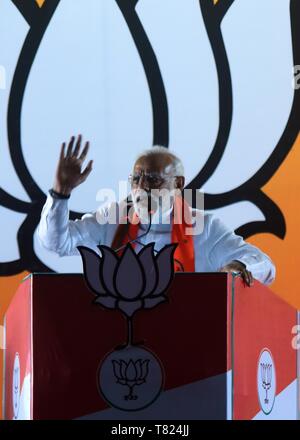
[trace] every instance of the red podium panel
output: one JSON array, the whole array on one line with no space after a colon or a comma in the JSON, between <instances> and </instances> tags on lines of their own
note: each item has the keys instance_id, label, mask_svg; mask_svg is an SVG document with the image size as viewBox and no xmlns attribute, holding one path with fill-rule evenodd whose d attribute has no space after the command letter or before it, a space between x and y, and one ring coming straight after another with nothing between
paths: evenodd
<instances>
[{"instance_id":1,"label":"red podium panel","mask_svg":"<svg viewBox=\"0 0 300 440\"><path fill-rule=\"evenodd\" d=\"M234 349L232 353L234 367L233 372L234 397L233 412L235 419L297 419L299 415L297 401L297 352L292 345L293 336L292 331L297 322L297 311L287 304L270 290L259 283L255 283L255 288L244 289L241 279L237 279L234 286L233 303L233 326L232 337L234 341ZM272 368L266 366L272 364ZM258 389L260 395L258 399Z\"/></svg>"},{"instance_id":2,"label":"red podium panel","mask_svg":"<svg viewBox=\"0 0 300 440\"><path fill-rule=\"evenodd\" d=\"M83 275L33 274L26 278L20 286L6 314L5 321L6 340L4 390L4 419L72 419L77 418L130 420L147 419L157 420L206 419L297 418L297 351L292 348L292 328L297 324L297 312L258 282L251 288L245 287L240 279L223 273L176 273L168 294L169 302L163 303L152 309L138 311L133 320L134 347L124 347L128 333L127 323L120 311L106 309L92 302L95 298L86 286Z\"/></svg>"}]
</instances>

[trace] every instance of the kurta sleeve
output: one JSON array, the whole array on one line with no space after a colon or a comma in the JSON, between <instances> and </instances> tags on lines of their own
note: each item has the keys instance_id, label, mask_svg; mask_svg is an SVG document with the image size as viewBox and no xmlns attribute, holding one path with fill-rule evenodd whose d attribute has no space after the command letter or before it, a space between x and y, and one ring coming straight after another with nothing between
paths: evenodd
<instances>
[{"instance_id":1,"label":"kurta sleeve","mask_svg":"<svg viewBox=\"0 0 300 440\"><path fill-rule=\"evenodd\" d=\"M270 258L258 248L244 241L242 237L236 234L231 230L218 218L210 214L208 229L208 244L209 242L208 256L211 265L216 271L235 260L237 260L245 264L246 268L251 272L254 278L265 284L271 284L275 278L275 266Z\"/></svg>"},{"instance_id":2,"label":"kurta sleeve","mask_svg":"<svg viewBox=\"0 0 300 440\"><path fill-rule=\"evenodd\" d=\"M44 247L51 251L55 252L61 256L74 255L78 254L77 246L82 245L93 248L102 242L103 235L105 231L105 225L100 225L97 221L95 214L86 214L80 219L73 221L69 219L68 199L55 199L49 194L42 210L40 221L37 232L39 240Z\"/></svg>"}]
</instances>

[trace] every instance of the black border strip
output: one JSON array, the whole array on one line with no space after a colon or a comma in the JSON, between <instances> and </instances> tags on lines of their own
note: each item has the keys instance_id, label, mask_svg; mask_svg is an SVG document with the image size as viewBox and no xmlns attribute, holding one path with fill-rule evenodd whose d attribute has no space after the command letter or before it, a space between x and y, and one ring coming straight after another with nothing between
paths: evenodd
<instances>
[{"instance_id":1,"label":"black border strip","mask_svg":"<svg viewBox=\"0 0 300 440\"><path fill-rule=\"evenodd\" d=\"M35 0L11 0L12 2L17 8L30 26L38 20L38 14L40 9L38 5Z\"/></svg>"},{"instance_id":2,"label":"black border strip","mask_svg":"<svg viewBox=\"0 0 300 440\"><path fill-rule=\"evenodd\" d=\"M115 0L121 11L127 24L137 49L142 62L147 80L152 102L153 120L153 144L168 147L169 143L169 116L167 98L164 83L156 55L152 47L148 37L135 9L138 0L129 1L119 0Z\"/></svg>"},{"instance_id":3,"label":"black border strip","mask_svg":"<svg viewBox=\"0 0 300 440\"><path fill-rule=\"evenodd\" d=\"M44 195L40 188L33 179L26 165L22 150L21 133L21 114L25 90L28 79L34 60L47 27L60 1L60 0L45 1L43 8L37 6L38 14L27 35L18 60L11 87L8 105L7 125L9 148L12 161L16 171L22 182L23 186L31 200L40 200ZM27 2L22 2L22 4L27 4Z\"/></svg>"},{"instance_id":4,"label":"black border strip","mask_svg":"<svg viewBox=\"0 0 300 440\"><path fill-rule=\"evenodd\" d=\"M229 137L232 122L233 112L233 95L230 66L220 26L220 15L216 13L216 6L206 0L199 0L201 10L209 39L215 60L219 87L219 128L215 144L211 153L203 168L199 172L185 188L201 188L213 173L221 160L226 148ZM201 157L201 150L199 154Z\"/></svg>"}]
</instances>

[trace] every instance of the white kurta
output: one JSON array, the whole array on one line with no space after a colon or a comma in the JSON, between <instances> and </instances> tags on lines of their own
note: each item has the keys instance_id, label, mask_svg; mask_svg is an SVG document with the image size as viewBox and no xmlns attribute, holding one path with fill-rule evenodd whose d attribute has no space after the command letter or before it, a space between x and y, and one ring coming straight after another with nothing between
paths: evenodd
<instances>
[{"instance_id":1,"label":"white kurta","mask_svg":"<svg viewBox=\"0 0 300 440\"><path fill-rule=\"evenodd\" d=\"M275 267L270 258L256 247L244 241L242 237L234 233L218 218L211 214L205 213L202 233L193 236L195 256L195 272L216 272L225 265L235 260L241 261L258 281L269 285L275 278ZM70 221L69 217L68 200L52 198L49 193L41 214L41 218L38 228L38 236L42 245L49 250L63 256L79 254L76 246L84 246L89 247L99 253L97 245L102 244L111 246L118 224L100 224L97 220L96 213L84 215L80 220ZM155 242L155 248L158 252L164 245L171 243L171 224L153 224L148 234L139 240L144 244ZM145 232L146 225L140 225L138 236ZM135 249L139 251L142 246L138 244Z\"/></svg>"}]
</instances>

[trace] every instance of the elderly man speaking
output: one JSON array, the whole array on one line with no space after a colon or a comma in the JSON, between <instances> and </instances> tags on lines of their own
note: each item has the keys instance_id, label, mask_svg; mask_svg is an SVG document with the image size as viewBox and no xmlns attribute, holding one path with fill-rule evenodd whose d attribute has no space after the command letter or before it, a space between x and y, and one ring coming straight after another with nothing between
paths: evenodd
<instances>
[{"instance_id":1,"label":"elderly man speaking","mask_svg":"<svg viewBox=\"0 0 300 440\"><path fill-rule=\"evenodd\" d=\"M203 227L200 233L188 234L186 226L191 225L184 214L182 221L175 221L174 209L179 206L188 210L192 219L198 210L192 209L184 199L175 195L182 192L185 182L183 167L179 158L164 147L154 147L145 151L137 158L130 176L132 205L133 215L129 216L127 221L105 222L99 221L99 213L88 214L75 221L69 220L68 200L73 189L85 181L92 170L92 160L83 170L83 163L88 155L89 141L81 148L82 139L81 134L76 140L73 135L67 147L63 142L53 187L50 191L42 211L38 232L38 236L43 246L61 256L79 254L76 246L87 246L95 249L100 244L105 244L116 250L122 249L129 241L134 243L136 253L147 243L154 242L156 251L173 242L178 243L174 256L175 270L203 272L238 272L250 287L254 278L265 284L270 284L275 278L275 268L270 258L256 247L245 242L241 236L237 235L225 226L219 218L207 213L203 214ZM167 198L163 197L156 198L155 193L157 189L176 196ZM148 210L150 198L156 202Z\"/></svg>"}]
</instances>

